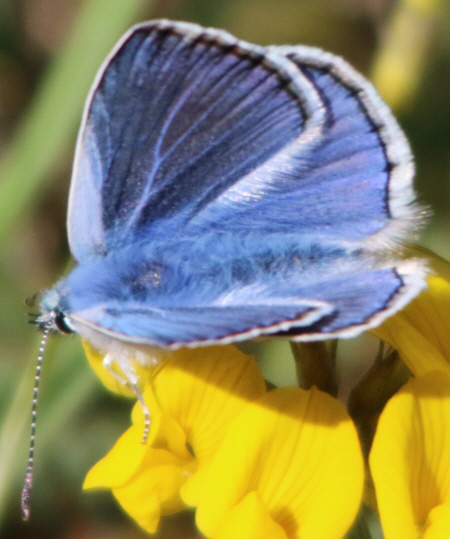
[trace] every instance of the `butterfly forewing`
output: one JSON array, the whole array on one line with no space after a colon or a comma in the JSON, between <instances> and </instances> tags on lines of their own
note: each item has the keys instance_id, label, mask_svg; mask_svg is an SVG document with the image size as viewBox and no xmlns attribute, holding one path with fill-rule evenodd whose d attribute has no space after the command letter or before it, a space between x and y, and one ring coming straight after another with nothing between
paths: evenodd
<instances>
[{"instance_id":1,"label":"butterfly forewing","mask_svg":"<svg viewBox=\"0 0 450 539\"><path fill-rule=\"evenodd\" d=\"M279 58L271 62L260 47L246 47L222 32L204 31L199 27L188 25L189 31L171 25L149 24L134 30L109 60L98 78L89 101L79 139L72 186L69 221L71 248L78 259L100 252L107 252L130 240L130 234L142 237L156 221L167 220L177 224L177 230L182 233L184 224L225 191L299 137L305 122L301 99L292 76L298 70L288 60ZM92 232L92 225L100 229Z\"/></svg>"}]
</instances>

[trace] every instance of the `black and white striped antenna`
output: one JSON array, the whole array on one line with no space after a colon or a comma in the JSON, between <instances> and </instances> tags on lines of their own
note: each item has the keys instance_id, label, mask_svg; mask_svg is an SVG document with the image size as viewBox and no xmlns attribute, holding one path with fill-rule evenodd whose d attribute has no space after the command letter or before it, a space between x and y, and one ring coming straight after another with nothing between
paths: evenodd
<instances>
[{"instance_id":1,"label":"black and white striped antenna","mask_svg":"<svg viewBox=\"0 0 450 539\"><path fill-rule=\"evenodd\" d=\"M34 456L35 443L38 395L39 385L42 365L43 357L49 334L51 330L51 324L49 323L43 327L43 333L39 349L36 366L32 401L31 416L31 430L29 448L28 460L25 478L21 496L22 520L27 521L30 515L29 500L33 482Z\"/></svg>"}]
</instances>

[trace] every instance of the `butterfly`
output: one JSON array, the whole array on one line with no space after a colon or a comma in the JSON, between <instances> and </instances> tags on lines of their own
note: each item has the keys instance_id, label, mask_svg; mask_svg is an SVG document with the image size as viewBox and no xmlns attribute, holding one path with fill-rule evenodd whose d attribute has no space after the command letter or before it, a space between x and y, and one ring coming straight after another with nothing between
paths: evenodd
<instances>
[{"instance_id":1,"label":"butterfly","mask_svg":"<svg viewBox=\"0 0 450 539\"><path fill-rule=\"evenodd\" d=\"M224 31L189 23L160 20L135 25L122 37L101 66L88 95L77 140L68 207L68 231L70 250L78 265L42 297L37 324L43 331L36 372L28 465L22 496L23 519L29 518L29 496L32 485L38 379L46 341L50 332L78 333L104 355L104 363L111 373L134 390L145 416L144 442L149 432L150 415L142 396L132 362L156 363L162 350L230 343L266 336L305 341L354 336L383 322L425 288L426 267L418 260L401 260L402 244L413 239L423 220L412 186L414 171L413 158L405 135L371 84L341 58L307 46L259 46L241 41ZM111 367L116 363L124 377Z\"/></svg>"},{"instance_id":2,"label":"butterfly","mask_svg":"<svg viewBox=\"0 0 450 539\"><path fill-rule=\"evenodd\" d=\"M98 71L86 102L76 147L68 210L69 248L78 265L42 297L38 322L41 327L80 334L108 357L120 362L139 355L145 363L149 350L224 344L267 335L303 341L354 336L378 324L404 306L425 287L425 270L419 261L402 261L398 254L401 244L413 237L422 219L412 185L414 166L408 142L388 108L368 81L339 57L308 46L259 46L241 41L226 32L189 23L158 20L135 25L121 38Z\"/></svg>"}]
</instances>

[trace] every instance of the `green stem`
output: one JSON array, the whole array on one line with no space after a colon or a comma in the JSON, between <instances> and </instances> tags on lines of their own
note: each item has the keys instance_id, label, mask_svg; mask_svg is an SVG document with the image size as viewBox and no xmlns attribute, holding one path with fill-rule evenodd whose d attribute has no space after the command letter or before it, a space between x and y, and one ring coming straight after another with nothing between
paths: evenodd
<instances>
[{"instance_id":1,"label":"green stem","mask_svg":"<svg viewBox=\"0 0 450 539\"><path fill-rule=\"evenodd\" d=\"M367 456L370 450L378 418L388 400L403 386L412 374L396 350L392 349L385 357L378 357L374 363L354 387L350 394L347 407L350 415L356 424L360 437L364 454Z\"/></svg>"}]
</instances>

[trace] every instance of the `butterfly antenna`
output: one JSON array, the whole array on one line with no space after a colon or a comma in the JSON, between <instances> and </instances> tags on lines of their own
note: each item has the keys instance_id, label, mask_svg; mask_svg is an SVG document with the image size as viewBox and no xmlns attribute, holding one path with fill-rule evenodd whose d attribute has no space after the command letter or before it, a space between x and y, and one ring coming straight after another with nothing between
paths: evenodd
<instances>
[{"instance_id":1,"label":"butterfly antenna","mask_svg":"<svg viewBox=\"0 0 450 539\"><path fill-rule=\"evenodd\" d=\"M51 329L49 324L43 327L43 333L39 349L36 365L31 412L31 430L29 447L28 462L24 483L21 495L22 520L27 521L30 515L29 503L30 493L33 483L34 456L35 442L38 395L38 393L43 357L49 333Z\"/></svg>"}]
</instances>

